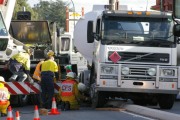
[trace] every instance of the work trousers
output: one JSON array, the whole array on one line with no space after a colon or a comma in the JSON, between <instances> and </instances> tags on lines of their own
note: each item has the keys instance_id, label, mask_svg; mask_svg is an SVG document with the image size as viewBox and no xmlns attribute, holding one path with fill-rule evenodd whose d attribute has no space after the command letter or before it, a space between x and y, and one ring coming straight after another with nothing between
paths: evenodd
<instances>
[{"instance_id":1,"label":"work trousers","mask_svg":"<svg viewBox=\"0 0 180 120\"><path fill-rule=\"evenodd\" d=\"M51 109L52 103L52 99L54 95L54 74L55 73L51 72L47 71L49 72L42 72L41 75L41 91L42 89L41 95L42 101L42 105L44 108Z\"/></svg>"},{"instance_id":2,"label":"work trousers","mask_svg":"<svg viewBox=\"0 0 180 120\"><path fill-rule=\"evenodd\" d=\"M18 82L24 82L27 78L27 74L23 71L23 67L21 63L19 63L15 60L11 60L9 67L9 69L13 75L12 75L10 79L11 81L14 80L14 82L17 78L18 76Z\"/></svg>"}]
</instances>

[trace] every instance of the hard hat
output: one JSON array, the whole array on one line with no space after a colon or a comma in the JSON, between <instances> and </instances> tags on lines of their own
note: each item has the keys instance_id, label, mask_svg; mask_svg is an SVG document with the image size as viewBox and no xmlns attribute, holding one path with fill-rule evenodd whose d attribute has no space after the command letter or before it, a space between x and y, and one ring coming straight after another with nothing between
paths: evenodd
<instances>
[{"instance_id":1,"label":"hard hat","mask_svg":"<svg viewBox=\"0 0 180 120\"><path fill-rule=\"evenodd\" d=\"M47 56L51 57L49 56L54 56L54 52L52 50L48 50L50 51L47 53Z\"/></svg>"},{"instance_id":2,"label":"hard hat","mask_svg":"<svg viewBox=\"0 0 180 120\"><path fill-rule=\"evenodd\" d=\"M82 92L85 92L87 88L88 87L84 86L86 85L80 82L79 84L78 82L78 90Z\"/></svg>"},{"instance_id":3,"label":"hard hat","mask_svg":"<svg viewBox=\"0 0 180 120\"><path fill-rule=\"evenodd\" d=\"M5 82L4 77L0 76L0 82L6 83Z\"/></svg>"},{"instance_id":4,"label":"hard hat","mask_svg":"<svg viewBox=\"0 0 180 120\"><path fill-rule=\"evenodd\" d=\"M28 48L30 49L27 49L27 53L32 54L34 50L32 48Z\"/></svg>"},{"instance_id":5,"label":"hard hat","mask_svg":"<svg viewBox=\"0 0 180 120\"><path fill-rule=\"evenodd\" d=\"M70 65L66 65L65 68L67 70L72 70L72 66Z\"/></svg>"},{"instance_id":6,"label":"hard hat","mask_svg":"<svg viewBox=\"0 0 180 120\"><path fill-rule=\"evenodd\" d=\"M69 72L69 74L68 72L66 76L72 78L76 77L73 75L75 75L74 72Z\"/></svg>"}]
</instances>

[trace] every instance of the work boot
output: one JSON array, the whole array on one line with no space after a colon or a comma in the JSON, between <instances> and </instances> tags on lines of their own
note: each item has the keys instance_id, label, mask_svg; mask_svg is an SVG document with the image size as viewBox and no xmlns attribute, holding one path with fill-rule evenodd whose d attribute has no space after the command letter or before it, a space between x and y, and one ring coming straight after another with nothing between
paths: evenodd
<instances>
[{"instance_id":1,"label":"work boot","mask_svg":"<svg viewBox=\"0 0 180 120\"><path fill-rule=\"evenodd\" d=\"M66 101L65 104L65 111L68 110L70 110L70 105L69 101Z\"/></svg>"},{"instance_id":2,"label":"work boot","mask_svg":"<svg viewBox=\"0 0 180 120\"><path fill-rule=\"evenodd\" d=\"M5 113L1 113L1 117L6 117L8 115Z\"/></svg>"},{"instance_id":3,"label":"work boot","mask_svg":"<svg viewBox=\"0 0 180 120\"><path fill-rule=\"evenodd\" d=\"M12 82L17 81L15 79L11 78L8 79L9 82Z\"/></svg>"},{"instance_id":4,"label":"work boot","mask_svg":"<svg viewBox=\"0 0 180 120\"><path fill-rule=\"evenodd\" d=\"M66 102L62 101L60 107L63 112L65 109L65 103Z\"/></svg>"},{"instance_id":5,"label":"work boot","mask_svg":"<svg viewBox=\"0 0 180 120\"><path fill-rule=\"evenodd\" d=\"M63 101L58 101L56 105L58 109L59 106L61 106L61 102Z\"/></svg>"}]
</instances>

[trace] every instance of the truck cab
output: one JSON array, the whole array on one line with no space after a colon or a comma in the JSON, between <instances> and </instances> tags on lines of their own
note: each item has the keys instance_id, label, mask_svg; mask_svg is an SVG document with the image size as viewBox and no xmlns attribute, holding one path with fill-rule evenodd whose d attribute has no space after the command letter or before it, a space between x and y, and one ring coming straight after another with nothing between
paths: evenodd
<instances>
[{"instance_id":1,"label":"truck cab","mask_svg":"<svg viewBox=\"0 0 180 120\"><path fill-rule=\"evenodd\" d=\"M94 47L93 52L92 64L89 82L90 91L90 95L92 100L93 106L97 107L101 107L105 104L109 97L113 98L118 97L127 99L131 99L136 104L151 105L155 105L159 104L160 108L164 109L168 109L172 108L174 101L180 87L179 80L179 68L178 64L179 60L177 54L178 54L177 47L177 37L174 36L172 29L174 24L172 18L172 14L166 12L130 11L108 10L104 10L94 21L90 20L87 23L87 42L93 44Z\"/></svg>"}]
</instances>

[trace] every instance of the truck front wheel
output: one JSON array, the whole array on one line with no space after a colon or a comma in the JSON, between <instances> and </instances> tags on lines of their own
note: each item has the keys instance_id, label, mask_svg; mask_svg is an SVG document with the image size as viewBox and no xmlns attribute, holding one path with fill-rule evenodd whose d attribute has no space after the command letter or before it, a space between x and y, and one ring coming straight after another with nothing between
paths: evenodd
<instances>
[{"instance_id":1,"label":"truck front wheel","mask_svg":"<svg viewBox=\"0 0 180 120\"><path fill-rule=\"evenodd\" d=\"M160 94L158 97L158 102L161 109L171 109L173 106L175 99L175 95L173 94Z\"/></svg>"},{"instance_id":2,"label":"truck front wheel","mask_svg":"<svg viewBox=\"0 0 180 120\"><path fill-rule=\"evenodd\" d=\"M90 89L91 94L90 92L91 100L92 108L98 108L102 107L106 104L107 100L105 95L104 92L100 92L100 91L95 92L95 90L93 86L93 84Z\"/></svg>"}]
</instances>

